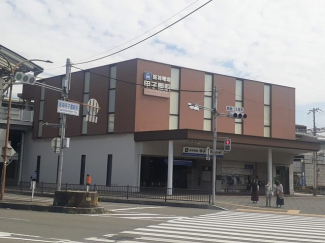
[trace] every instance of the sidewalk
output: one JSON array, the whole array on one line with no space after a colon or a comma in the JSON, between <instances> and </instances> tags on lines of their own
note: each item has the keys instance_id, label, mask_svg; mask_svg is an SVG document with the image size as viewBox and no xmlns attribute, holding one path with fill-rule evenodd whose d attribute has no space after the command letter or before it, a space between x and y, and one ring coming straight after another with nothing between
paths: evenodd
<instances>
[{"instance_id":1,"label":"sidewalk","mask_svg":"<svg viewBox=\"0 0 325 243\"><path fill-rule=\"evenodd\" d=\"M257 212L275 213L304 215L325 217L325 196L319 196L315 197L309 194L298 194L285 196L285 205L281 208L277 208L275 204L276 199L274 196L271 203L272 207L265 207L265 197L260 195L260 201L256 204L252 203L249 195L239 195L234 193L232 194L220 194L216 195L216 205L214 206L206 203L183 201L173 201L153 200L142 198L132 198L128 199L120 197L99 197L99 206L101 202L130 203L148 205L158 205L178 207L199 208L208 209L246 211ZM82 209L59 207L52 206L53 200L53 194L40 194L36 193L32 203L31 200L31 193L27 191L22 192L10 190L6 190L5 201L0 203L0 208L6 208L32 210L39 211L59 212L68 213L95 213L90 210Z\"/></svg>"}]
</instances>

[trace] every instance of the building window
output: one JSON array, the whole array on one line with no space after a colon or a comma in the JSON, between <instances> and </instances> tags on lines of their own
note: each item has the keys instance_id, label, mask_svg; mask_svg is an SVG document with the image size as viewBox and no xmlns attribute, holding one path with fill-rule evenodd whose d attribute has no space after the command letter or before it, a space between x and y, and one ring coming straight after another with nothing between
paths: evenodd
<instances>
[{"instance_id":1,"label":"building window","mask_svg":"<svg viewBox=\"0 0 325 243\"><path fill-rule=\"evenodd\" d=\"M45 94L45 88L43 87L41 87L40 101L39 106L39 111L38 128L38 135L36 136L41 137L42 137L43 123L44 112ZM44 82L43 82L44 84L46 83Z\"/></svg>"},{"instance_id":2,"label":"building window","mask_svg":"<svg viewBox=\"0 0 325 243\"><path fill-rule=\"evenodd\" d=\"M90 78L90 72L85 72L84 75L84 82L83 99L83 103L86 104L87 104L89 100L89 96ZM82 112L82 134L87 134L88 122L86 119L86 117L88 113L87 106L83 106L82 109L83 109Z\"/></svg>"},{"instance_id":3,"label":"building window","mask_svg":"<svg viewBox=\"0 0 325 243\"><path fill-rule=\"evenodd\" d=\"M264 85L264 137L270 137L271 135L271 89L270 85Z\"/></svg>"},{"instance_id":4,"label":"building window","mask_svg":"<svg viewBox=\"0 0 325 243\"><path fill-rule=\"evenodd\" d=\"M212 109L212 101L213 91L212 93L213 87L212 89L213 83L213 79L212 75L208 74L205 74L205 82L204 91L205 89L204 98L204 107ZM212 116L211 111L205 110L204 111L204 115L203 130L207 131L211 131L212 129Z\"/></svg>"},{"instance_id":5,"label":"building window","mask_svg":"<svg viewBox=\"0 0 325 243\"><path fill-rule=\"evenodd\" d=\"M171 83L170 88L171 86L170 97L170 110L169 125L169 129L171 130L180 128L179 127L179 98L180 78L180 69L175 68L171 68Z\"/></svg>"},{"instance_id":6,"label":"building window","mask_svg":"<svg viewBox=\"0 0 325 243\"><path fill-rule=\"evenodd\" d=\"M84 185L85 171L86 155L82 155L81 157L81 161L80 174L80 185Z\"/></svg>"},{"instance_id":7,"label":"building window","mask_svg":"<svg viewBox=\"0 0 325 243\"><path fill-rule=\"evenodd\" d=\"M115 113L115 109L116 93L116 80L117 70L116 66L112 66L111 68L110 66L110 74L109 93L108 114L108 131L109 133L113 133L114 131Z\"/></svg>"},{"instance_id":8,"label":"building window","mask_svg":"<svg viewBox=\"0 0 325 243\"><path fill-rule=\"evenodd\" d=\"M243 81L241 80L236 80L236 86L235 103L235 107L243 107ZM235 119L235 134L243 134L243 119Z\"/></svg>"}]
</instances>

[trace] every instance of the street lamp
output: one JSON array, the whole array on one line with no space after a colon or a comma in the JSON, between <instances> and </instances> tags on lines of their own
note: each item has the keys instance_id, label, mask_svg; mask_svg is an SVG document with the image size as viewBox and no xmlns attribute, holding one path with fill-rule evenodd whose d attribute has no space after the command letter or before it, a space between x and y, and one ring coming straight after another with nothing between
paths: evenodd
<instances>
[{"instance_id":1,"label":"street lamp","mask_svg":"<svg viewBox=\"0 0 325 243\"><path fill-rule=\"evenodd\" d=\"M9 80L9 86L10 90L9 95L8 114L7 119L6 131L5 146L3 160L2 178L1 183L1 196L0 200L4 200L5 186L6 170L8 155L9 136L10 130L10 118L12 99L12 92L13 78L15 74L16 69L21 65L24 63L29 62L36 61L49 63L53 63L53 62L48 60L34 59L28 59L30 60L25 60L20 62L13 67L11 76L12 74L11 80Z\"/></svg>"}]
</instances>

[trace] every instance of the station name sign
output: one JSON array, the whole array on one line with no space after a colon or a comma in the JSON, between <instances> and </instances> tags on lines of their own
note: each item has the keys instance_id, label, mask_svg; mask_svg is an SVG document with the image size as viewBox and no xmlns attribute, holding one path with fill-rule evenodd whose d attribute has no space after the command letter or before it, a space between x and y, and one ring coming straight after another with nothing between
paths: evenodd
<instances>
[{"instance_id":1,"label":"station name sign","mask_svg":"<svg viewBox=\"0 0 325 243\"><path fill-rule=\"evenodd\" d=\"M57 112L60 113L70 115L79 116L80 105L77 103L67 102L69 101L58 100Z\"/></svg>"},{"instance_id":2,"label":"station name sign","mask_svg":"<svg viewBox=\"0 0 325 243\"><path fill-rule=\"evenodd\" d=\"M144 72L144 94L147 95L168 98L170 97L170 86L171 78L169 77L153 74L149 72Z\"/></svg>"}]
</instances>

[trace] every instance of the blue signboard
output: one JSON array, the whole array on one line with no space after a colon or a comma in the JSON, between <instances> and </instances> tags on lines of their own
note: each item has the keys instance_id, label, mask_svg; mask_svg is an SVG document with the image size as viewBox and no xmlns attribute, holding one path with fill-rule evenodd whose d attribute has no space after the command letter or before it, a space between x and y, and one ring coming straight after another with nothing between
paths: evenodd
<instances>
[{"instance_id":1,"label":"blue signboard","mask_svg":"<svg viewBox=\"0 0 325 243\"><path fill-rule=\"evenodd\" d=\"M152 80L152 73L148 72L144 72L144 80L152 81L150 80Z\"/></svg>"}]
</instances>

